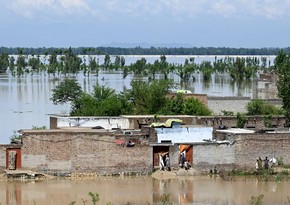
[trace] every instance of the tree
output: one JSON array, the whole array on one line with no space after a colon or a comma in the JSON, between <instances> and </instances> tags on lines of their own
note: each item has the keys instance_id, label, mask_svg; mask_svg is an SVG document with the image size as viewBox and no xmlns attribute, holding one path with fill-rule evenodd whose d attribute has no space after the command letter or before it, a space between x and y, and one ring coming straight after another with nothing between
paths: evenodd
<instances>
[{"instance_id":1,"label":"tree","mask_svg":"<svg viewBox=\"0 0 290 205\"><path fill-rule=\"evenodd\" d=\"M277 83L276 81L278 91L278 95L282 100L283 104L283 108L285 111L286 122L289 127L290 121L290 97L289 99L290 93L290 53L286 54L283 50L281 50L276 57L274 63L274 70L277 76Z\"/></svg>"},{"instance_id":2,"label":"tree","mask_svg":"<svg viewBox=\"0 0 290 205\"><path fill-rule=\"evenodd\" d=\"M128 99L125 94L117 94L113 89L103 86L96 84L93 91L92 94L84 93L78 98L72 101L72 106L71 115L78 116L118 116L122 114L130 114L132 111L132 107Z\"/></svg>"},{"instance_id":3,"label":"tree","mask_svg":"<svg viewBox=\"0 0 290 205\"><path fill-rule=\"evenodd\" d=\"M166 103L164 107L163 109L162 107L161 113L167 115L179 115L183 114L184 105L185 99L183 94L181 93L176 93L178 94L174 97L166 99Z\"/></svg>"},{"instance_id":4,"label":"tree","mask_svg":"<svg viewBox=\"0 0 290 205\"><path fill-rule=\"evenodd\" d=\"M57 86L53 89L52 90L53 93L51 98L49 99L55 104L62 104L74 101L75 100L80 97L80 96L83 92L81 87L77 81L76 79L70 79L66 78Z\"/></svg>"},{"instance_id":5,"label":"tree","mask_svg":"<svg viewBox=\"0 0 290 205\"><path fill-rule=\"evenodd\" d=\"M276 115L283 114L283 110L271 104L267 103L260 99L256 99L251 101L246 105L247 113L247 115Z\"/></svg>"},{"instance_id":6,"label":"tree","mask_svg":"<svg viewBox=\"0 0 290 205\"><path fill-rule=\"evenodd\" d=\"M184 104L183 114L188 115L195 115L202 116L211 115L211 112L207 106L203 104L200 100L191 97L186 100Z\"/></svg>"},{"instance_id":7,"label":"tree","mask_svg":"<svg viewBox=\"0 0 290 205\"><path fill-rule=\"evenodd\" d=\"M5 73L9 65L9 58L8 54L0 54L0 73Z\"/></svg>"},{"instance_id":8,"label":"tree","mask_svg":"<svg viewBox=\"0 0 290 205\"><path fill-rule=\"evenodd\" d=\"M75 53L74 55L73 51L71 47L69 49L64 51L64 55L62 59L64 64L64 73L71 73L75 74L80 70L80 66L82 62L81 58L79 58Z\"/></svg>"},{"instance_id":9,"label":"tree","mask_svg":"<svg viewBox=\"0 0 290 205\"><path fill-rule=\"evenodd\" d=\"M106 54L104 58L104 62L103 66L105 70L109 69L111 64L111 62L110 55L108 54Z\"/></svg>"},{"instance_id":10,"label":"tree","mask_svg":"<svg viewBox=\"0 0 290 205\"><path fill-rule=\"evenodd\" d=\"M130 98L132 101L135 111L134 115L135 114L155 114L159 111L165 106L166 100L166 96L169 92L170 87L172 87L172 81L166 80L155 81L157 80L149 82L137 81L132 81L131 84L132 89L130 91Z\"/></svg>"}]
</instances>

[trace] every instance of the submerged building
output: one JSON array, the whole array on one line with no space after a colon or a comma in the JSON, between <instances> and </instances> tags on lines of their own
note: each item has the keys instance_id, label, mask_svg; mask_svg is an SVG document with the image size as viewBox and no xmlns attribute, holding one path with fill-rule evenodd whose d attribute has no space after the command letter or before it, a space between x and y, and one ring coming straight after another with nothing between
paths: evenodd
<instances>
[{"instance_id":1,"label":"submerged building","mask_svg":"<svg viewBox=\"0 0 290 205\"><path fill-rule=\"evenodd\" d=\"M155 117L150 115L142 116L122 116L110 118L102 117L74 117L50 116L50 129L44 130L22 130L22 139L20 144L0 145L0 166L2 170L11 170L18 169L32 170L43 173L61 176L70 176L74 174L83 173L101 175L112 175L124 173L147 174L159 168L159 156L164 153L169 154L172 170L180 169L180 154L184 153L187 160L198 173L207 173L215 167L220 170L226 170L241 169L250 170L254 169L256 157L262 158L283 157L285 165L290 163L290 132L284 128L285 120L282 116L276 116L271 119L271 129L265 127L262 115L249 117L244 129L236 129L236 116L221 116L217 117L209 116L198 117L194 116L160 116L160 122L172 121L166 125L152 126Z\"/></svg>"}]
</instances>

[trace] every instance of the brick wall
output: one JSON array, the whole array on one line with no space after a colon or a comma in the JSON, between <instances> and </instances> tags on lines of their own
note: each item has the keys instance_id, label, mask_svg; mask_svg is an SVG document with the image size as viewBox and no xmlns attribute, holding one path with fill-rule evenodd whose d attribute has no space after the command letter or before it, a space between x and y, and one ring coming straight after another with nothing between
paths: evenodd
<instances>
[{"instance_id":1,"label":"brick wall","mask_svg":"<svg viewBox=\"0 0 290 205\"><path fill-rule=\"evenodd\" d=\"M212 127L217 128L221 125L224 125L229 128L231 128L236 127L237 123L237 117L235 116L198 116L200 117L196 117L196 124L201 125L214 126ZM247 119L245 124L245 128L262 129L266 128L265 127L265 120L263 116L246 116ZM284 116L272 116L271 121L271 127L276 127L283 128L285 125L285 120Z\"/></svg>"},{"instance_id":2,"label":"brick wall","mask_svg":"<svg viewBox=\"0 0 290 205\"><path fill-rule=\"evenodd\" d=\"M208 98L207 94L183 94L183 97L186 99L191 98L195 98L197 99L205 105L208 106ZM176 97L177 94L171 93L172 94L168 94L167 97L172 98Z\"/></svg>"},{"instance_id":3,"label":"brick wall","mask_svg":"<svg viewBox=\"0 0 290 205\"><path fill-rule=\"evenodd\" d=\"M27 168L52 174L66 175L70 173L94 173L108 175L113 174L117 174L120 172L131 173L148 173L152 171L152 158L152 148L140 141L136 137L134 141L137 144L133 147L128 147L116 144L114 134L94 131L90 132L82 132L80 131L72 132L65 130L44 131L32 132L24 131L23 136L22 159L23 168Z\"/></svg>"},{"instance_id":4,"label":"brick wall","mask_svg":"<svg viewBox=\"0 0 290 205\"><path fill-rule=\"evenodd\" d=\"M255 133L251 134L224 134L223 140L236 141L231 145L227 144L211 143L193 144L192 167L201 172L208 172L215 167L219 170L231 170L236 169L251 170L255 170L255 165L256 159L260 157L264 160L266 156L269 159L273 158L283 157L284 164L289 165L290 163L290 133Z\"/></svg>"},{"instance_id":5,"label":"brick wall","mask_svg":"<svg viewBox=\"0 0 290 205\"><path fill-rule=\"evenodd\" d=\"M22 167L52 174L87 173L95 173L107 175L123 172L127 173L131 172L136 173L150 173L153 169L153 147L149 145L149 140L148 136L140 134L125 135L120 133L110 132L103 132L96 130L89 130L83 131L79 129L75 129L65 130L60 129L56 130L28 130L23 132L22 159ZM192 162L193 168L203 172L212 169L216 166L218 170L231 170L237 168L249 170L253 170L255 164L256 158L260 157L263 159L267 156L269 159L273 157L277 158L282 156L285 164L290 165L290 133L273 133L255 133L251 134L247 133L220 133L214 137L220 140L228 140L235 143L230 145L225 143L193 143ZM178 145L168 147L172 166L178 167L179 153ZM122 140L130 140L136 143L135 147L129 148L115 143L115 139ZM0 156L2 167L4 163L5 154L4 147L0 147Z\"/></svg>"},{"instance_id":6,"label":"brick wall","mask_svg":"<svg viewBox=\"0 0 290 205\"><path fill-rule=\"evenodd\" d=\"M6 167L6 147L4 145L0 145L0 170L4 170Z\"/></svg>"},{"instance_id":7,"label":"brick wall","mask_svg":"<svg viewBox=\"0 0 290 205\"><path fill-rule=\"evenodd\" d=\"M197 144L193 145L193 155L192 160L193 158L192 167L195 169L201 172L206 172L208 173L211 169L213 170L215 166L219 169L223 169L232 170L235 166L235 147L222 144L221 145L209 143L206 143L202 144Z\"/></svg>"},{"instance_id":8,"label":"brick wall","mask_svg":"<svg viewBox=\"0 0 290 205\"><path fill-rule=\"evenodd\" d=\"M260 157L263 159L267 156L269 159L275 157L273 158L283 157L284 164L290 164L290 133L263 133L259 134L253 133L255 134L240 134L235 136L236 140L235 147L235 163L242 168L253 169L257 158Z\"/></svg>"}]
</instances>

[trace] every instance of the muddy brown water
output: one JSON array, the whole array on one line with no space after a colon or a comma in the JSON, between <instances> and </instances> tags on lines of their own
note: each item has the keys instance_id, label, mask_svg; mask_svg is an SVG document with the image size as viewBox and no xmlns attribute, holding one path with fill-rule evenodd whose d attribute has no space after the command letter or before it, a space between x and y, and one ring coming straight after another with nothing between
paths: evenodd
<instances>
[{"instance_id":1,"label":"muddy brown water","mask_svg":"<svg viewBox=\"0 0 290 205\"><path fill-rule=\"evenodd\" d=\"M249 204L252 196L258 197L260 194L264 194L263 205L289 204L287 197L290 196L290 181L274 182L260 181L243 177L230 181L226 181L218 177L200 176L183 177L164 179L157 179L150 176L138 177L103 177L92 179L58 179L38 181L18 180L9 181L5 180L0 181L0 205L67 205L74 201L78 204L93 204L88 194L90 192L99 194L100 198L98 204L106 204L110 203L115 205L120 204L159 204L165 194L169 194L169 201L174 204L192 204L207 205L211 204L226 205L230 204L235 205L242 205Z\"/></svg>"}]
</instances>

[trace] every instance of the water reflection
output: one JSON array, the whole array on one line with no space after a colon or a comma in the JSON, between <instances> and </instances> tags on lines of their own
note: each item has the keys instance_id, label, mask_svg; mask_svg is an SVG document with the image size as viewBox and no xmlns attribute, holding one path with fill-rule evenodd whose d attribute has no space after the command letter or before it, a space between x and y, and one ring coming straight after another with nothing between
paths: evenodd
<instances>
[{"instance_id":1,"label":"water reflection","mask_svg":"<svg viewBox=\"0 0 290 205\"><path fill-rule=\"evenodd\" d=\"M91 203L90 197L88 195L89 192L97 193L101 196L98 204L105 204L109 203L116 204L126 204L130 201L130 204L157 204L163 199L166 194L169 196L169 201L175 204L230 204L241 205L250 204L250 200L252 196L264 195L263 204L267 205L280 204L286 204L290 183L286 181L284 182L263 182L252 179L243 178L233 181L224 181L219 178L201 177L195 177L167 179L156 179L149 177L127 177L123 178L111 177L106 178L75 180L55 180L34 182L30 181L18 181L0 182L0 204L22 204L20 205L36 204L49 205L47 204L60 205L68 204L73 201L81 205L83 201L87 201L87 205Z\"/></svg>"}]
</instances>

